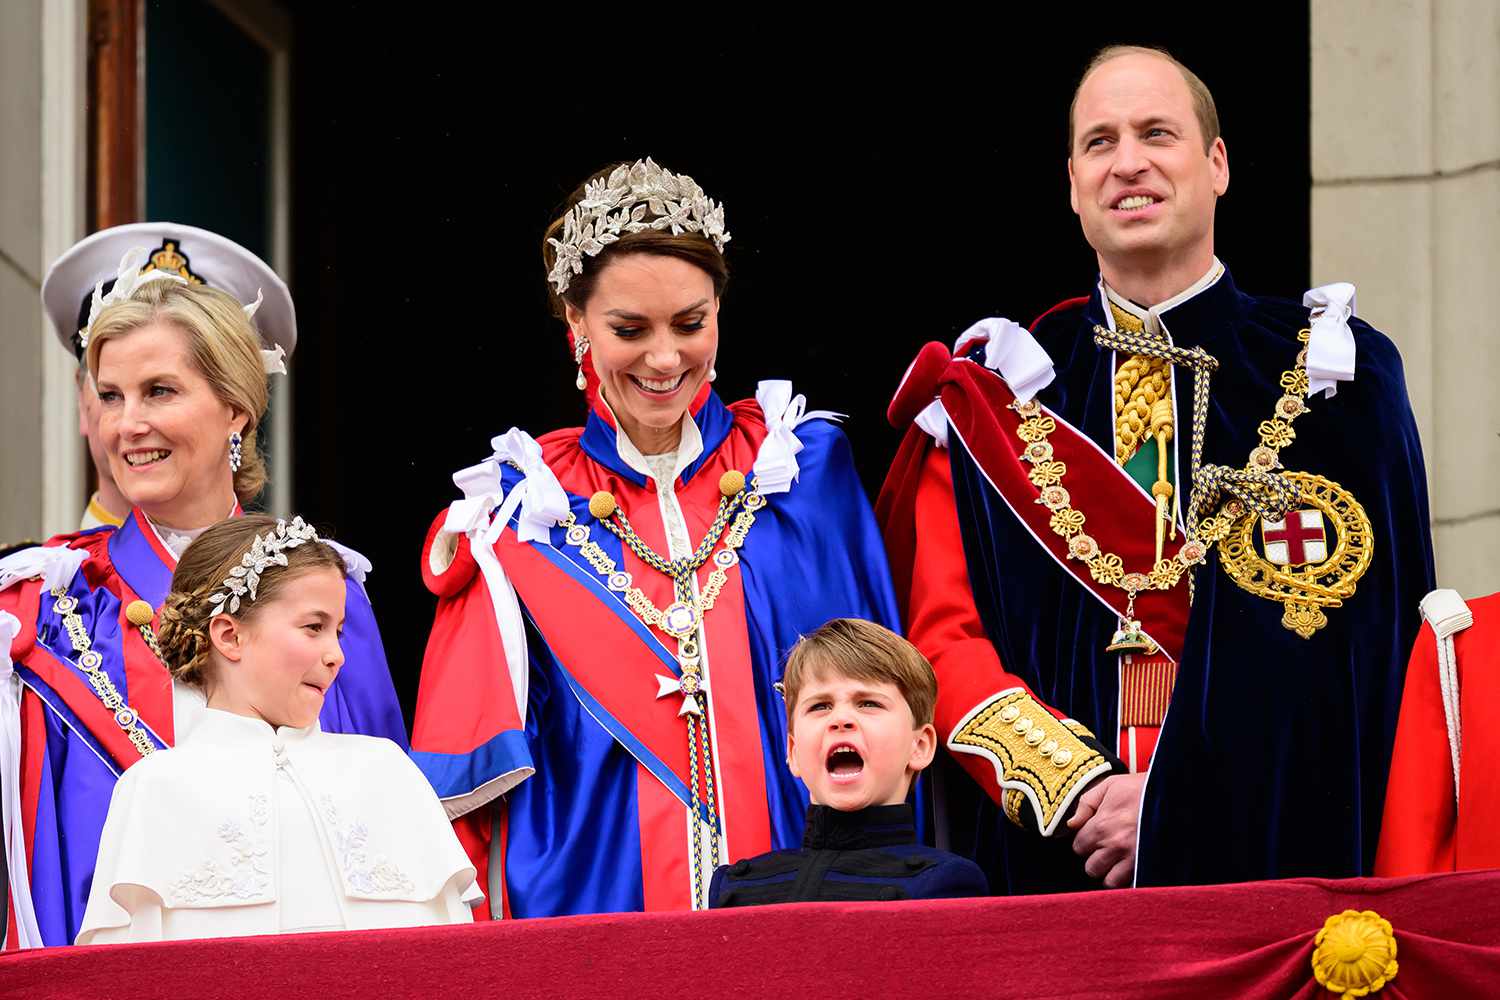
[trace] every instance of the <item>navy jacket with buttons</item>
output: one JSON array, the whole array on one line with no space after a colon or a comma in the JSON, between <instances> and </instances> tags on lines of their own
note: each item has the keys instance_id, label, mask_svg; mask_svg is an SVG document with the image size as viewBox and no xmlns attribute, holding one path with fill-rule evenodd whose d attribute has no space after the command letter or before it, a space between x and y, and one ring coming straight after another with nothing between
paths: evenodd
<instances>
[{"instance_id":1,"label":"navy jacket with buttons","mask_svg":"<svg viewBox=\"0 0 1500 1000\"><path fill-rule=\"evenodd\" d=\"M848 813L815 804L808 811L802 848L774 851L716 869L708 895L711 909L803 901L852 901L950 898L988 895L988 884L979 867L967 859L916 843L913 808L908 804L870 807Z\"/></svg>"}]
</instances>

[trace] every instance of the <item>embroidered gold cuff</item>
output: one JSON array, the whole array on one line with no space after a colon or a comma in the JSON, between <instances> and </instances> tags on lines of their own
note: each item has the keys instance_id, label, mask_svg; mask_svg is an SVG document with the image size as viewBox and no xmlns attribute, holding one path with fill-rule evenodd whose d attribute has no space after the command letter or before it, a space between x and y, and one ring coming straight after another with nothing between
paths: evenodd
<instances>
[{"instance_id":1,"label":"embroidered gold cuff","mask_svg":"<svg viewBox=\"0 0 1500 1000\"><path fill-rule=\"evenodd\" d=\"M1075 797L1094 777L1110 772L1111 763L1079 737L1094 735L1074 720L1059 721L1022 687L1004 690L977 706L960 721L947 741L950 751L984 756L993 764L1003 793L1001 805L1009 818L1021 826L1021 799L1029 803L1042 836L1053 835Z\"/></svg>"}]
</instances>

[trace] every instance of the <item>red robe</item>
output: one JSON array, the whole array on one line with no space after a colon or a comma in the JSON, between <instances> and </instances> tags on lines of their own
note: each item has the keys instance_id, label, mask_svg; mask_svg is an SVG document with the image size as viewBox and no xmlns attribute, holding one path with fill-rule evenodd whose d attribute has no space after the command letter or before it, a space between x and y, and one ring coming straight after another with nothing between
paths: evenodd
<instances>
[{"instance_id":1,"label":"red robe","mask_svg":"<svg viewBox=\"0 0 1500 1000\"><path fill-rule=\"evenodd\" d=\"M1453 635L1458 678L1462 740L1459 772L1460 794L1456 796L1447 727L1439 681L1437 638L1430 624L1423 623L1407 671L1374 874L1395 876L1500 866L1500 715L1500 593L1468 602L1474 625Z\"/></svg>"}]
</instances>

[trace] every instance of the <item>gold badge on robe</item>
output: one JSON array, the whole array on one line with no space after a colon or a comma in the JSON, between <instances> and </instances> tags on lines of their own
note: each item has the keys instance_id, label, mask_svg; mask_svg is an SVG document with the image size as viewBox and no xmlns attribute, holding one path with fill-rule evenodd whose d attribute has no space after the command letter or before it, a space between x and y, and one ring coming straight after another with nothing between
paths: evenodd
<instances>
[{"instance_id":1,"label":"gold badge on robe","mask_svg":"<svg viewBox=\"0 0 1500 1000\"><path fill-rule=\"evenodd\" d=\"M1301 500L1282 520L1266 522L1257 513L1239 508L1227 534L1218 543L1223 569L1243 590L1284 604L1283 626L1307 639L1329 622L1324 608L1338 607L1355 593L1357 581L1367 570L1373 556L1373 527L1367 514L1351 493L1324 477L1307 472L1281 472L1299 487Z\"/></svg>"}]
</instances>

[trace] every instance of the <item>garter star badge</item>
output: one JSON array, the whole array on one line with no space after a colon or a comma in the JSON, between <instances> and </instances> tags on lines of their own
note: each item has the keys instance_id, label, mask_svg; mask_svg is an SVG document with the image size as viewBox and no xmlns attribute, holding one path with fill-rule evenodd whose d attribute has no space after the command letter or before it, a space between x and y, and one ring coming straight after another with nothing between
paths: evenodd
<instances>
[{"instance_id":1,"label":"garter star badge","mask_svg":"<svg viewBox=\"0 0 1500 1000\"><path fill-rule=\"evenodd\" d=\"M1357 581L1367 570L1373 556L1373 529L1369 517L1353 495L1333 481L1310 473L1288 471L1280 473L1299 487L1301 503L1281 521L1265 522L1253 511L1242 511L1218 544L1224 572L1242 589L1284 605L1283 626L1307 639L1328 623L1325 608L1338 607L1355 593Z\"/></svg>"}]
</instances>

